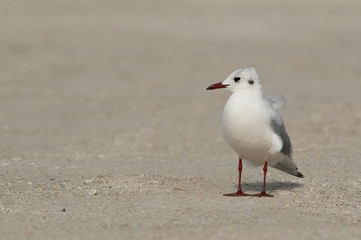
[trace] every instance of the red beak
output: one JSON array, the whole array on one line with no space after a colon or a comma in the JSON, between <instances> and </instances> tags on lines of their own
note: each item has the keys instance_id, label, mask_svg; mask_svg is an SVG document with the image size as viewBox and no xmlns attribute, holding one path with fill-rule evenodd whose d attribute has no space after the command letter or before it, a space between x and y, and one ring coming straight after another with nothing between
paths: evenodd
<instances>
[{"instance_id":1,"label":"red beak","mask_svg":"<svg viewBox=\"0 0 361 240\"><path fill-rule=\"evenodd\" d=\"M206 90L212 90L221 88L225 88L229 85L223 85L222 82L218 82L220 83L211 84L213 85L208 86Z\"/></svg>"}]
</instances>

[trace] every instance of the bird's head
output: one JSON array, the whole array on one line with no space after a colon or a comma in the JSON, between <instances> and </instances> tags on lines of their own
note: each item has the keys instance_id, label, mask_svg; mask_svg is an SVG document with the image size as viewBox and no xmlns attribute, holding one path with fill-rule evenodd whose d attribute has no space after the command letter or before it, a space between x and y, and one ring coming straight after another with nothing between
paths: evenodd
<instances>
[{"instance_id":1,"label":"bird's head","mask_svg":"<svg viewBox=\"0 0 361 240\"><path fill-rule=\"evenodd\" d=\"M253 68L242 68L237 70L232 73L222 82L216 83L209 86L208 86L206 90L212 90L221 88L225 88L233 92L249 89L250 90L262 90L261 84L255 69Z\"/></svg>"}]
</instances>

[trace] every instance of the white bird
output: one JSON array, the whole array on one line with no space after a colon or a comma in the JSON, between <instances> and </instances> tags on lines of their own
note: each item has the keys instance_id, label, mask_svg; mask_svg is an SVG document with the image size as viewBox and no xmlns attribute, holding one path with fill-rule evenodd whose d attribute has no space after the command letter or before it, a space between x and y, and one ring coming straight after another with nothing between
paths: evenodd
<instances>
[{"instance_id":1,"label":"white bird","mask_svg":"<svg viewBox=\"0 0 361 240\"><path fill-rule=\"evenodd\" d=\"M222 132L226 141L230 146L239 156L239 164L238 168L239 174L238 192L223 195L225 196L243 196L274 197L266 193L265 189L267 166L268 165L292 175L303 178L303 174L297 171L298 168L292 159L292 147L291 142L284 125L283 120L278 110L284 107L285 103L284 97L279 100L269 97L263 97L261 84L255 69L253 68L242 68L233 72L224 81L210 85L206 90L211 90L221 88L225 88L234 93L229 98L224 108L222 118ZM257 194L247 194L242 191L241 186L242 158L247 160L255 165L264 165L264 180L262 193Z\"/></svg>"}]
</instances>

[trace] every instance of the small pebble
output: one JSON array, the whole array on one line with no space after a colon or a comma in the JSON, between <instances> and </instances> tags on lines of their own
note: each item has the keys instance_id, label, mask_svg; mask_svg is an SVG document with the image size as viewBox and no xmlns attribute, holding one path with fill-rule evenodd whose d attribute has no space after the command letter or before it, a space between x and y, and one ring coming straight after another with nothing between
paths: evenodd
<instances>
[{"instance_id":1,"label":"small pebble","mask_svg":"<svg viewBox=\"0 0 361 240\"><path fill-rule=\"evenodd\" d=\"M89 194L92 195L97 195L97 189L93 189L89 191Z\"/></svg>"}]
</instances>

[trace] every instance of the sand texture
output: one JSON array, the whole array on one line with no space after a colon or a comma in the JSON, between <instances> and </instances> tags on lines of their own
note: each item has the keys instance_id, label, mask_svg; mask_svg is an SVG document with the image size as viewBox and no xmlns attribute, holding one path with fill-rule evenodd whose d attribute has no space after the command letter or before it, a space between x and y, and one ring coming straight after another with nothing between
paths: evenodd
<instances>
[{"instance_id":1,"label":"sand texture","mask_svg":"<svg viewBox=\"0 0 361 240\"><path fill-rule=\"evenodd\" d=\"M80 0L47 1L43 0L25 1L1 0L0 8L0 239L304 239L361 239L361 2L357 0L335 1L204 1L180 1ZM294 159L305 178L296 178L274 169L269 169L267 190L275 198L230 198L221 195L237 190L237 156L223 140L220 127L222 109L230 93L224 90L204 91L208 85L224 80L234 69L249 66L256 68L262 82L265 95L285 95L288 105L281 111L294 148ZM263 168L245 165L243 174L244 190L255 193L262 189Z\"/></svg>"}]
</instances>

